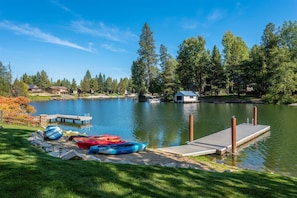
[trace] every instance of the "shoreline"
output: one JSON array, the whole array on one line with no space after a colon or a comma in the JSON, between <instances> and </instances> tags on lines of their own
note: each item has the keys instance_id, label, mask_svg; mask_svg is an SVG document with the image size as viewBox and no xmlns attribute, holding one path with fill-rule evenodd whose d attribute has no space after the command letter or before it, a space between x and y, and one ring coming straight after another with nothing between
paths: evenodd
<instances>
[{"instance_id":1,"label":"shoreline","mask_svg":"<svg viewBox=\"0 0 297 198\"><path fill-rule=\"evenodd\" d=\"M231 166L223 164L219 164L211 161L207 162L196 159L175 154L161 151L155 149L147 148L146 150L134 153L115 155L93 154L87 154L88 150L86 149L80 149L74 141L68 140L69 136L64 136L58 140L54 141L50 141L44 140L44 135L43 131L35 131L28 139L32 144L40 148L49 155L66 160L73 160L77 159L84 160L91 160L96 161L100 163L113 163L124 164L139 165L158 166L178 168L184 168L197 169L206 171L221 172L229 172L243 170L240 168Z\"/></svg>"}]
</instances>

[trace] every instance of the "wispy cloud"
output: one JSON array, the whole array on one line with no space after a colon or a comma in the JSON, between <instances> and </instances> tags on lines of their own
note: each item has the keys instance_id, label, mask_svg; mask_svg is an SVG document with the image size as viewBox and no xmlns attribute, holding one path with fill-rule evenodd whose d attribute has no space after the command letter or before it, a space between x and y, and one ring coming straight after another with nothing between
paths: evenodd
<instances>
[{"instance_id":1,"label":"wispy cloud","mask_svg":"<svg viewBox=\"0 0 297 198\"><path fill-rule=\"evenodd\" d=\"M50 2L57 6L63 10L68 12L72 12L70 9L59 2L55 0L53 0Z\"/></svg>"},{"instance_id":2,"label":"wispy cloud","mask_svg":"<svg viewBox=\"0 0 297 198\"><path fill-rule=\"evenodd\" d=\"M113 45L109 44L103 44L100 46L110 51L115 52L128 52L124 49L115 47Z\"/></svg>"},{"instance_id":3,"label":"wispy cloud","mask_svg":"<svg viewBox=\"0 0 297 198\"><path fill-rule=\"evenodd\" d=\"M199 20L195 19L194 19L185 18L181 20L181 25L183 29L192 30L194 30L198 28L199 27L204 26L204 24L200 23Z\"/></svg>"},{"instance_id":4,"label":"wispy cloud","mask_svg":"<svg viewBox=\"0 0 297 198\"><path fill-rule=\"evenodd\" d=\"M61 9L75 16L76 17L80 17L80 15L76 13L68 7L64 5L57 0L51 0L51 3Z\"/></svg>"},{"instance_id":5,"label":"wispy cloud","mask_svg":"<svg viewBox=\"0 0 297 198\"><path fill-rule=\"evenodd\" d=\"M4 21L0 21L0 28L7 29L12 31L17 34L20 34L28 36L32 38L34 38L42 42L46 42L48 43L55 44L68 47L77 49L89 52L93 52L92 48L87 48L60 38L52 35L49 33L44 32L39 29L35 27L32 27L28 24L15 24L9 21L5 20Z\"/></svg>"},{"instance_id":6,"label":"wispy cloud","mask_svg":"<svg viewBox=\"0 0 297 198\"><path fill-rule=\"evenodd\" d=\"M223 12L219 10L214 10L213 12L208 15L207 19L212 21L216 21L221 19L222 17L223 19Z\"/></svg>"},{"instance_id":7,"label":"wispy cloud","mask_svg":"<svg viewBox=\"0 0 297 198\"><path fill-rule=\"evenodd\" d=\"M74 30L80 33L86 34L107 39L111 41L119 42L123 42L123 43L127 42L131 40L136 40L137 36L130 31L128 30L122 30L114 26L106 26L103 22L95 23L88 21L82 20L78 20L80 21L73 21L71 25Z\"/></svg>"}]
</instances>

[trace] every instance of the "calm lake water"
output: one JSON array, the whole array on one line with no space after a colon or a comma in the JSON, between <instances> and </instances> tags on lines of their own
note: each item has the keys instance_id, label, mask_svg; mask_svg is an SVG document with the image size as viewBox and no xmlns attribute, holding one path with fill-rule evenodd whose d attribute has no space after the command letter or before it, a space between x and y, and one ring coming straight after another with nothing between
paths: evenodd
<instances>
[{"instance_id":1,"label":"calm lake water","mask_svg":"<svg viewBox=\"0 0 297 198\"><path fill-rule=\"evenodd\" d=\"M63 129L77 131L90 135L101 134L109 134L120 135L122 139L149 142L149 148L157 148L184 144L188 141L189 129L189 115L194 114L194 135L196 139L229 127L231 118L234 114L237 120L237 124L249 122L252 123L253 109L254 105L250 104L222 104L204 103L186 104L164 103L157 104L139 103L131 99L79 99L75 100L36 102L31 103L37 110L36 114L64 114L83 115L88 114L93 117L90 125L79 128L74 126L58 125ZM239 167L261 171L266 170L289 176L297 177L297 155L295 154L297 141L297 107L291 107L284 105L268 105L256 105L258 108L258 124L271 125L271 131L255 143L250 143L246 148L242 149L236 159L230 157L208 156L217 161L235 165Z\"/></svg>"}]
</instances>

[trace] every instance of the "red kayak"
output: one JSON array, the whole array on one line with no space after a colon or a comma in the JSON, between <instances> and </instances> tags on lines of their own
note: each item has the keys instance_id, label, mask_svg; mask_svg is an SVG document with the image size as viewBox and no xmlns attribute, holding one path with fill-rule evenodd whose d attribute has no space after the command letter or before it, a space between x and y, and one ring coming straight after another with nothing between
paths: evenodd
<instances>
[{"instance_id":1,"label":"red kayak","mask_svg":"<svg viewBox=\"0 0 297 198\"><path fill-rule=\"evenodd\" d=\"M110 140L106 140L90 139L86 139L82 141L78 141L77 144L80 149L88 149L92 146L97 145L110 145L117 144L126 143L126 141L118 139Z\"/></svg>"},{"instance_id":2,"label":"red kayak","mask_svg":"<svg viewBox=\"0 0 297 198\"><path fill-rule=\"evenodd\" d=\"M120 140L120 136L111 135L107 134L103 135L93 136L72 136L68 139L71 140L72 140L76 142L80 141L93 140L107 141L111 141Z\"/></svg>"}]
</instances>

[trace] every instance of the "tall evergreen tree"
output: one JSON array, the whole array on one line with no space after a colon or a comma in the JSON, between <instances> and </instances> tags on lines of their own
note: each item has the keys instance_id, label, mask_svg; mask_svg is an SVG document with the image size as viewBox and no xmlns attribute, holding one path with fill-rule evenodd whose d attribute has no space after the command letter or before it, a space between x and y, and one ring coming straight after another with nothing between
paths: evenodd
<instances>
[{"instance_id":1,"label":"tall evergreen tree","mask_svg":"<svg viewBox=\"0 0 297 198\"><path fill-rule=\"evenodd\" d=\"M167 49L164 45L161 45L160 48L160 63L162 71L162 86L163 90L162 90L164 95L164 99L168 101L172 101L174 96L174 94L177 90L176 77L176 72L177 62L173 57L168 54Z\"/></svg>"},{"instance_id":2,"label":"tall evergreen tree","mask_svg":"<svg viewBox=\"0 0 297 198\"><path fill-rule=\"evenodd\" d=\"M12 77L10 65L6 66L3 65L1 61L0 62L0 95L3 96L11 96L12 94L12 88L11 83Z\"/></svg>"},{"instance_id":3,"label":"tall evergreen tree","mask_svg":"<svg viewBox=\"0 0 297 198\"><path fill-rule=\"evenodd\" d=\"M104 91L104 89L105 85L104 87L105 81L105 76L100 73L98 77L98 81L97 79L98 83L98 91L99 93L103 93Z\"/></svg>"},{"instance_id":4,"label":"tall evergreen tree","mask_svg":"<svg viewBox=\"0 0 297 198\"><path fill-rule=\"evenodd\" d=\"M145 65L142 60L143 59L139 59L135 61L134 60L131 67L131 71L132 75L131 77L133 86L133 88L138 95L138 96L141 101L147 91L146 80L145 75L146 77L145 69Z\"/></svg>"},{"instance_id":5,"label":"tall evergreen tree","mask_svg":"<svg viewBox=\"0 0 297 198\"><path fill-rule=\"evenodd\" d=\"M135 86L136 86L138 91L141 91L138 93L140 97L148 91L152 93L154 93L156 89L154 86L155 82L155 77L156 79L158 75L157 60L157 55L155 52L155 46L154 41L153 34L148 24L146 23L145 23L142 29L142 33L140 37L139 43L140 47L137 52L139 56L137 61L134 61L131 69L132 71L132 79L135 79L139 77L135 76L136 75L141 75L139 76L144 77L144 88L142 84L143 83L136 82Z\"/></svg>"},{"instance_id":6,"label":"tall evergreen tree","mask_svg":"<svg viewBox=\"0 0 297 198\"><path fill-rule=\"evenodd\" d=\"M70 88L72 92L77 90L77 84L75 79L74 78L72 79L71 88Z\"/></svg>"},{"instance_id":7,"label":"tall evergreen tree","mask_svg":"<svg viewBox=\"0 0 297 198\"><path fill-rule=\"evenodd\" d=\"M211 56L211 58L208 71L207 83L210 84L211 88L211 91L218 95L221 89L225 89L226 87L226 73L223 66L222 62L221 55L216 45L213 48Z\"/></svg>"},{"instance_id":8,"label":"tall evergreen tree","mask_svg":"<svg viewBox=\"0 0 297 198\"><path fill-rule=\"evenodd\" d=\"M82 91L87 92L89 92L91 88L90 82L92 78L91 75L90 71L88 70L87 70L85 75L83 79L80 84Z\"/></svg>"}]
</instances>

